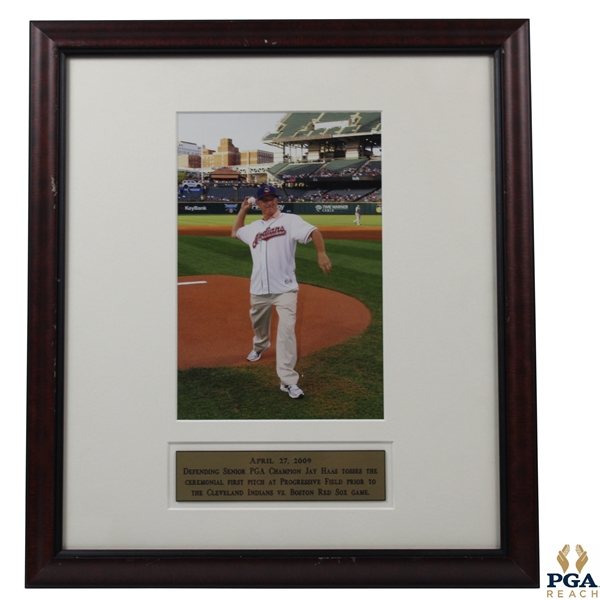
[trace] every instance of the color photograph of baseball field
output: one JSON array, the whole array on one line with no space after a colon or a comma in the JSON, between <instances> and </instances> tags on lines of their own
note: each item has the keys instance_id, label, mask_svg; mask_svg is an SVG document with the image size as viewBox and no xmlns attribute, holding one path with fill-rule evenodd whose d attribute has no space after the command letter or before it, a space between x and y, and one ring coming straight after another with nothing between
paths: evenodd
<instances>
[{"instance_id":1,"label":"color photograph of baseball field","mask_svg":"<svg viewBox=\"0 0 600 600\"><path fill-rule=\"evenodd\" d=\"M383 419L382 195L381 190L381 113L372 111L278 113L178 113L178 420Z\"/></svg>"}]
</instances>

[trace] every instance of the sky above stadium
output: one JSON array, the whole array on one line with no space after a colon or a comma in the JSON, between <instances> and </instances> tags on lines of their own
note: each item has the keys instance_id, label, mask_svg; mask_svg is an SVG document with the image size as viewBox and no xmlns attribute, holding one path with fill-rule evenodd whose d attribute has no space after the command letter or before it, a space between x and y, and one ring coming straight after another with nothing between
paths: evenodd
<instances>
[{"instance_id":1,"label":"sky above stadium","mask_svg":"<svg viewBox=\"0 0 600 600\"><path fill-rule=\"evenodd\" d=\"M235 146L241 151L258 149L273 152L275 148L262 143L262 138L267 134L275 131L279 122L288 113L263 113L259 112L235 113L178 113L178 141L183 141L195 143L199 146L205 145L209 149L216 151L222 138L230 138Z\"/></svg>"}]
</instances>

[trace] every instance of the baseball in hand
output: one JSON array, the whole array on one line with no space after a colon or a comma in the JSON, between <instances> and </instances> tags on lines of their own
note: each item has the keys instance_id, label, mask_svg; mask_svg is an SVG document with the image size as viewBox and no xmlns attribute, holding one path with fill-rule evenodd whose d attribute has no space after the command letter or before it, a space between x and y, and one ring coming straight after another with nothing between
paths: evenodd
<instances>
[{"instance_id":1,"label":"baseball in hand","mask_svg":"<svg viewBox=\"0 0 600 600\"><path fill-rule=\"evenodd\" d=\"M248 197L248 202L250 205L254 205L256 202L257 201L255 197L250 197L249 199Z\"/></svg>"}]
</instances>

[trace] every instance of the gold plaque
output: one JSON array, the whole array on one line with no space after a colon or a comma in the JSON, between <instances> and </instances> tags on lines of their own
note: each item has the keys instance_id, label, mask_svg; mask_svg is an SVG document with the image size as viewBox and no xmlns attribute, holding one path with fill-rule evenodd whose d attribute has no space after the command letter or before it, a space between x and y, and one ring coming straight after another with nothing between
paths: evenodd
<instances>
[{"instance_id":1,"label":"gold plaque","mask_svg":"<svg viewBox=\"0 0 600 600\"><path fill-rule=\"evenodd\" d=\"M198 501L385 501L385 452L379 450L367 451L182 451L176 452L176 498L177 502Z\"/></svg>"}]
</instances>

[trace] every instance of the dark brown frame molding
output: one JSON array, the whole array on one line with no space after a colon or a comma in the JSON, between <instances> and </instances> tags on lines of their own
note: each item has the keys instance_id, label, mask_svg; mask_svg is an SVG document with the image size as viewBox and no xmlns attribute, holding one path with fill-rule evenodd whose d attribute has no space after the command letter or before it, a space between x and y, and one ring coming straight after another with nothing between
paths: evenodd
<instances>
[{"instance_id":1,"label":"dark brown frame molding","mask_svg":"<svg viewBox=\"0 0 600 600\"><path fill-rule=\"evenodd\" d=\"M30 125L29 334L27 452L26 586L37 587L539 587L533 242L529 29L528 20L358 20L350 21L269 21L31 22ZM66 58L71 56L192 55L325 55L354 53L398 55L407 53L474 54L494 56L496 79L497 191L500 362L499 366L501 434L501 550L484 551L284 551L224 552L196 551L65 551L62 547L62 484L64 281L65 82Z\"/></svg>"}]
</instances>

